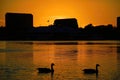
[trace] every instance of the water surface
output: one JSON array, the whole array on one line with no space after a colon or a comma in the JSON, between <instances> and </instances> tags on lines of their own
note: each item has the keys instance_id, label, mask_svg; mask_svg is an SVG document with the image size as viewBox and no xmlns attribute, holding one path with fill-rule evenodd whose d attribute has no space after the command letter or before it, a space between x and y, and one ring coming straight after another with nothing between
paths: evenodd
<instances>
[{"instance_id":1,"label":"water surface","mask_svg":"<svg viewBox=\"0 0 120 80\"><path fill-rule=\"evenodd\" d=\"M120 80L120 76L119 78L120 72L120 42L118 41L71 41L73 42L69 41L1 41L0 44L0 80L46 80ZM41 67L48 67L49 69L51 62L55 63L54 69L55 71L53 75L49 74L51 73L45 74L39 74L36 68ZM88 75L89 74L84 74L82 70L85 68L95 68L96 63L100 64L98 77L96 74Z\"/></svg>"}]
</instances>

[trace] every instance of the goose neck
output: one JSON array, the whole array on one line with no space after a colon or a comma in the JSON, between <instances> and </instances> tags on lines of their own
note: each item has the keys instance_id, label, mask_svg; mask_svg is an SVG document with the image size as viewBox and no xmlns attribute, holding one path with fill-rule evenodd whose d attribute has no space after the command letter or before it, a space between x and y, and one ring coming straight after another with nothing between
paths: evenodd
<instances>
[{"instance_id":1,"label":"goose neck","mask_svg":"<svg viewBox=\"0 0 120 80\"><path fill-rule=\"evenodd\" d=\"M51 71L54 71L53 66L52 64L51 67Z\"/></svg>"},{"instance_id":2,"label":"goose neck","mask_svg":"<svg viewBox=\"0 0 120 80\"><path fill-rule=\"evenodd\" d=\"M96 66L96 70L98 73L98 66Z\"/></svg>"}]
</instances>

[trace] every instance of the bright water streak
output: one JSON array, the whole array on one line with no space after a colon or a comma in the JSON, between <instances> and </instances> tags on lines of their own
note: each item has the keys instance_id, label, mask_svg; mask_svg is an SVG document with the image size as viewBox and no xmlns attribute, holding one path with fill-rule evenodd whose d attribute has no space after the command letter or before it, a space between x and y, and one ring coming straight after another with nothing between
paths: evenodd
<instances>
[{"instance_id":1,"label":"bright water streak","mask_svg":"<svg viewBox=\"0 0 120 80\"><path fill-rule=\"evenodd\" d=\"M120 72L120 42L118 41L73 41L75 42L67 41L25 41L27 42L23 41L1 41L0 44L0 80L120 80L120 76L119 78ZM55 63L54 70L55 70L54 75L48 74L42 74L38 73L36 68L41 67L48 67L49 69L51 62ZM98 77L96 74L88 75L89 74L84 74L82 70L85 68L95 68L96 63L100 64Z\"/></svg>"}]
</instances>

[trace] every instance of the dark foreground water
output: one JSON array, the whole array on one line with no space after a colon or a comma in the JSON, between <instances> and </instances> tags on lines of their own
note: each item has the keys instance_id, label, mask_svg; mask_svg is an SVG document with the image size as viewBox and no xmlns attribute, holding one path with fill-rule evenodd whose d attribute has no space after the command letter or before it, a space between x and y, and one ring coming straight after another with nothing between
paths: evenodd
<instances>
[{"instance_id":1,"label":"dark foreground water","mask_svg":"<svg viewBox=\"0 0 120 80\"><path fill-rule=\"evenodd\" d=\"M42 41L1 41L0 44L0 80L120 80L120 42L118 41L73 41L75 42L67 41ZM49 68L52 62L55 64L54 69L55 71L53 75L49 74L51 73L45 74L39 74L36 68L41 67L47 67ZM84 74L82 70L85 68L95 68L96 63L100 64L98 77L96 74L95 74L87 75L89 74Z\"/></svg>"}]
</instances>

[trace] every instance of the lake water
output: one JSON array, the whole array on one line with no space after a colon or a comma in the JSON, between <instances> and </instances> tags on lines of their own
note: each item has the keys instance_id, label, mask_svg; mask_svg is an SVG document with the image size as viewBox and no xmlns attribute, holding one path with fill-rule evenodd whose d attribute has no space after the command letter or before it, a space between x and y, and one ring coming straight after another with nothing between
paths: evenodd
<instances>
[{"instance_id":1,"label":"lake water","mask_svg":"<svg viewBox=\"0 0 120 80\"><path fill-rule=\"evenodd\" d=\"M120 41L1 41L0 44L0 80L120 80ZM38 73L37 68L40 67L45 67L49 68L51 63L53 63L55 64L54 69L55 71L53 75L50 74L52 73L44 74ZM96 74L84 74L82 70L86 68L92 68L94 69L96 64L98 64L100 65L99 69L99 73L97 77Z\"/></svg>"}]
</instances>

